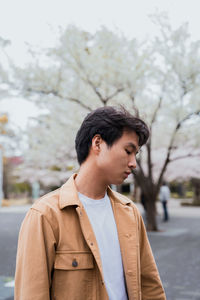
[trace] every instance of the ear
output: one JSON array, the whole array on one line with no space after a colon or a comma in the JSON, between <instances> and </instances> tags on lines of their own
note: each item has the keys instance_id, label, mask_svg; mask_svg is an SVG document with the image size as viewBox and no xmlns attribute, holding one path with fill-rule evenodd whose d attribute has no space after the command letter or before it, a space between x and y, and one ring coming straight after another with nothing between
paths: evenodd
<instances>
[{"instance_id":1,"label":"ear","mask_svg":"<svg viewBox=\"0 0 200 300\"><path fill-rule=\"evenodd\" d=\"M98 134L97 134L93 137L92 142L92 143L91 147L94 152L94 153L98 154L100 151L100 146L103 140L102 139L100 135Z\"/></svg>"}]
</instances>

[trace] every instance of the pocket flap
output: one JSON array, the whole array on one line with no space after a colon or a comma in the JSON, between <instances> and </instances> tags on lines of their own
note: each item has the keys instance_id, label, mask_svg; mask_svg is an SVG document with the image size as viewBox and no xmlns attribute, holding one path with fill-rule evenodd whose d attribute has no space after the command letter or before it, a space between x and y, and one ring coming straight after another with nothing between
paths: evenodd
<instances>
[{"instance_id":1,"label":"pocket flap","mask_svg":"<svg viewBox=\"0 0 200 300\"><path fill-rule=\"evenodd\" d=\"M94 267L93 256L91 253L83 252L57 252L56 254L54 268L57 269L66 270L91 269Z\"/></svg>"}]
</instances>

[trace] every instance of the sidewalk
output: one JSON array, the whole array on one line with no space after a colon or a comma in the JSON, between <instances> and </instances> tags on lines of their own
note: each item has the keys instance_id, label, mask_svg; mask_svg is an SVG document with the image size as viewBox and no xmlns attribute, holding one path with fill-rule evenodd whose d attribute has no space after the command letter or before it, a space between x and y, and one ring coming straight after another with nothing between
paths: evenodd
<instances>
[{"instance_id":1,"label":"sidewalk","mask_svg":"<svg viewBox=\"0 0 200 300\"><path fill-rule=\"evenodd\" d=\"M14 206L16 205L5 207L0 207L0 213L15 213L13 212L19 213L23 213L27 212L32 205L31 204L28 204L24 205L18 205Z\"/></svg>"},{"instance_id":2,"label":"sidewalk","mask_svg":"<svg viewBox=\"0 0 200 300\"><path fill-rule=\"evenodd\" d=\"M200 207L192 207L180 206L180 200L170 200L169 205L169 214L170 218L169 222L162 222L162 208L159 202L158 205L158 214L157 219L159 228L162 232L149 232L148 235L152 248L158 267L159 271L167 296L167 300L200 300L200 257L199 253L200 245Z\"/></svg>"},{"instance_id":3,"label":"sidewalk","mask_svg":"<svg viewBox=\"0 0 200 300\"><path fill-rule=\"evenodd\" d=\"M184 217L188 218L192 217L196 217L200 218L200 207L190 206L181 206L182 199L175 199L171 198L168 204L168 208L169 212L170 215L176 217ZM157 209L158 215L162 215L163 212L162 205L159 200L157 203ZM142 214L144 211L142 205L139 203L135 203L139 209Z\"/></svg>"}]
</instances>

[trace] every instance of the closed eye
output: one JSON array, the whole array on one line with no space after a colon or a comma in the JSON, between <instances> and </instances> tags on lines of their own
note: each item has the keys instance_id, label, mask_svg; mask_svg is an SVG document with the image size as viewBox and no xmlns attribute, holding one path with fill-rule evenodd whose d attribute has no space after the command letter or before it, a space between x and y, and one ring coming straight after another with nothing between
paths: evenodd
<instances>
[{"instance_id":1,"label":"closed eye","mask_svg":"<svg viewBox=\"0 0 200 300\"><path fill-rule=\"evenodd\" d=\"M130 155L132 153L126 149L125 150L128 155Z\"/></svg>"}]
</instances>

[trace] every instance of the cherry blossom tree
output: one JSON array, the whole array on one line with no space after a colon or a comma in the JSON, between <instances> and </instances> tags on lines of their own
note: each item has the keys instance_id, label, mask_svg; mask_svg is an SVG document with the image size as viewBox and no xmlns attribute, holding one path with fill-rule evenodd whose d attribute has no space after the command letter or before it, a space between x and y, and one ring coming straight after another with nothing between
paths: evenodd
<instances>
[{"instance_id":1,"label":"cherry blossom tree","mask_svg":"<svg viewBox=\"0 0 200 300\"><path fill-rule=\"evenodd\" d=\"M125 103L129 100L129 106L135 110L134 97L142 91L147 75L149 68L144 66L150 64L148 56L149 52L135 40L129 41L122 36L117 35L104 28L94 35L84 32L74 27L70 27L63 32L57 47L46 52L45 60L37 56L36 63L31 65L26 69L22 69L16 68L18 87L22 89L24 96L36 102L41 108L46 110L46 114L42 115L30 125L27 135L30 147L26 161L26 168L43 169L50 168L54 169L58 168L61 172L65 172L69 167L67 162L76 169L79 168L75 162L74 140L76 132L80 125L81 120L84 118L86 113L99 106ZM127 68L127 62L123 61L125 56L129 62L130 68ZM131 83L130 77L134 79L134 87ZM38 174L39 178L41 173L34 171L34 174ZM136 50L140 48L140 52Z\"/></svg>"},{"instance_id":2,"label":"cherry blossom tree","mask_svg":"<svg viewBox=\"0 0 200 300\"><path fill-rule=\"evenodd\" d=\"M160 90L157 94L158 96L157 107L154 111L149 125L151 130L151 135L146 148L146 156L141 163L138 163L139 169L136 178L143 191L146 196L147 201L148 221L147 228L150 230L157 230L155 214L155 206L156 200L163 178L168 167L180 159L199 156L199 153L194 153L190 151L195 149L200 139L200 133L194 129L199 125L200 106L199 95L200 65L199 61L200 49L200 42L191 42L186 23L175 30L172 29L166 17L156 17L156 21L160 27L161 35L155 39L155 64L158 64L157 84L159 85ZM158 150L162 153L163 159L161 159L157 156ZM156 167L158 159L160 168L156 171Z\"/></svg>"},{"instance_id":3,"label":"cherry blossom tree","mask_svg":"<svg viewBox=\"0 0 200 300\"><path fill-rule=\"evenodd\" d=\"M200 137L198 132L193 130L199 125L200 103L199 99L200 91L199 87L200 73L200 41L191 41L187 26L184 24L176 30L172 29L165 15L156 16L155 21L160 28L160 34L154 40L143 43L133 40L129 40L122 35L115 34L104 27L92 35L73 26L62 32L58 43L53 49L49 49L41 55L35 57L34 63L24 69L16 69L18 86L26 97L37 103L43 108L47 109L47 113L39 117L36 125L30 127L28 132L31 148L29 152L29 158L35 166L46 168L56 166L62 171L67 168L67 161L74 161L74 139L76 130L85 114L98 106L107 105L117 105L122 104L137 116L141 117L148 123L151 132L150 137L138 160L138 168L133 173L136 181L145 195L147 203L147 230L157 230L156 211L156 201L162 181L169 167L173 165L177 160L189 156L194 159L198 154L194 152Z\"/></svg>"}]
</instances>

